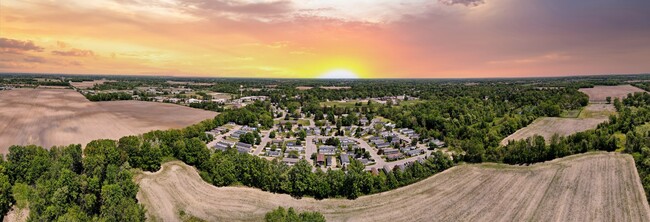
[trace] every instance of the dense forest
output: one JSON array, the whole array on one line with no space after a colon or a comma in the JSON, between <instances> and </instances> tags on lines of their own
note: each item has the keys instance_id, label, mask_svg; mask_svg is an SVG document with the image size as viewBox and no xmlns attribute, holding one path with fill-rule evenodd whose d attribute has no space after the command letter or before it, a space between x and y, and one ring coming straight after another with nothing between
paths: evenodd
<instances>
[{"instance_id":1,"label":"dense forest","mask_svg":"<svg viewBox=\"0 0 650 222\"><path fill-rule=\"evenodd\" d=\"M9 209L9 203L28 203L31 221L145 221L144 209L135 198L139 188L133 181L129 164L120 157L114 140L99 140L89 143L82 153L81 145L72 145L65 147L54 147L48 150L35 146L12 146L6 160L0 166L0 213L5 214Z\"/></svg>"}]
</instances>

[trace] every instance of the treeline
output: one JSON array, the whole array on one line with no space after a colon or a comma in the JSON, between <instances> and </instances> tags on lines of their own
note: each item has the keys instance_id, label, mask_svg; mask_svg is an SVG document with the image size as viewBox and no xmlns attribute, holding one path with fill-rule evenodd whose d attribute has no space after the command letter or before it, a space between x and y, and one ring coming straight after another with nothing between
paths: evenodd
<instances>
[{"instance_id":1,"label":"treeline","mask_svg":"<svg viewBox=\"0 0 650 222\"><path fill-rule=\"evenodd\" d=\"M38 81L33 84L44 86L70 86L69 82L53 81Z\"/></svg>"},{"instance_id":2,"label":"treeline","mask_svg":"<svg viewBox=\"0 0 650 222\"><path fill-rule=\"evenodd\" d=\"M127 100L132 100L133 98L131 94L123 92L114 92L112 93L105 93L89 94L85 94L85 96L88 100L93 101L106 101Z\"/></svg>"},{"instance_id":3,"label":"treeline","mask_svg":"<svg viewBox=\"0 0 650 222\"><path fill-rule=\"evenodd\" d=\"M618 118L610 118L610 122L614 122L612 128L625 134L625 144L624 151L631 154L634 158L638 173L647 198L650 202L650 114L650 95L646 93L635 93L623 100L623 104L627 105L618 111L620 113Z\"/></svg>"},{"instance_id":4,"label":"treeline","mask_svg":"<svg viewBox=\"0 0 650 222\"><path fill-rule=\"evenodd\" d=\"M0 77L0 83L5 84L23 84L39 86L70 86L69 82L62 82L64 81L46 79L45 81L38 81L37 79L31 78L20 77L16 78L8 78L6 79L1 76Z\"/></svg>"},{"instance_id":5,"label":"treeline","mask_svg":"<svg viewBox=\"0 0 650 222\"><path fill-rule=\"evenodd\" d=\"M195 108L213 111L218 112L222 112L225 110L223 104L218 103L214 102L202 102L198 103L190 103L189 106L193 108Z\"/></svg>"},{"instance_id":6,"label":"treeline","mask_svg":"<svg viewBox=\"0 0 650 222\"><path fill-rule=\"evenodd\" d=\"M421 163L416 161L402 170L398 168L386 173L380 169L376 175L364 170L365 166L358 160L352 159L345 172L341 170L333 170L323 171L319 168L312 172L313 166L303 159L299 161L294 165L290 167L276 160L269 161L247 154L242 154L233 149L224 152L218 151L211 155L209 160L199 168L201 177L205 180L217 186L242 185L259 188L265 191L290 194L295 197L310 196L319 199L334 197L344 197L352 199L362 195L372 194L389 190L419 181L453 166L454 162L447 155L440 152L435 152Z\"/></svg>"},{"instance_id":7,"label":"treeline","mask_svg":"<svg viewBox=\"0 0 650 222\"><path fill-rule=\"evenodd\" d=\"M551 139L550 143L547 144L542 136L537 135L524 140L514 141L505 146L490 150L491 152L486 153L484 157L467 156L464 158L471 162L475 161L479 158L485 159L480 161L501 162L511 164L528 164L547 161L575 154L599 150L611 152L617 150L617 144L616 139L612 133L606 129L597 129L577 133L566 137L561 137L556 134Z\"/></svg>"},{"instance_id":8,"label":"treeline","mask_svg":"<svg viewBox=\"0 0 650 222\"><path fill-rule=\"evenodd\" d=\"M219 126L227 123L232 122L236 123L240 125L244 125L253 127L270 128L273 126L273 116L271 112L271 105L268 101L264 102L257 101L257 102L239 109L231 110L227 110L216 117L214 122Z\"/></svg>"},{"instance_id":9,"label":"treeline","mask_svg":"<svg viewBox=\"0 0 650 222\"><path fill-rule=\"evenodd\" d=\"M98 140L88 144L83 153L80 145L72 145L65 147L54 147L49 150L35 146L13 146L9 148L9 153L6 161L0 162L0 214L4 216L10 208L10 204L17 201L28 202L31 221L145 221L145 209L137 203L136 196L139 187L133 181L129 164L121 160L114 140Z\"/></svg>"},{"instance_id":10,"label":"treeline","mask_svg":"<svg viewBox=\"0 0 650 222\"><path fill-rule=\"evenodd\" d=\"M292 207L286 210L282 207L278 207L278 208L265 214L265 222L324 222L326 221L324 217L321 213L317 212L305 212L297 213Z\"/></svg>"}]
</instances>

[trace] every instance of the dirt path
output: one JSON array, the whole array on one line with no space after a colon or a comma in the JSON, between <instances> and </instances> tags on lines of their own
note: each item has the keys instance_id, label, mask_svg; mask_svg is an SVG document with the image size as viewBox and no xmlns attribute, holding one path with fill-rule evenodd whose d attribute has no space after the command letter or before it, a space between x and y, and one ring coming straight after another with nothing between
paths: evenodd
<instances>
[{"instance_id":1,"label":"dirt path","mask_svg":"<svg viewBox=\"0 0 650 222\"><path fill-rule=\"evenodd\" d=\"M137 199L147 207L149 219L165 221L179 221L178 214L180 210L209 221L260 221L265 213L279 206L295 208L299 210L314 210L323 213L329 221L540 221L650 221L650 212L631 156L617 153L590 153L569 157L527 167L510 166L493 164L469 165L458 166L417 183L398 189L353 200L338 199L316 200L309 198L296 199L287 195L275 194L251 188L231 187L215 187L202 181L195 169L180 162L168 162L159 172L139 174L136 178L141 188Z\"/></svg>"}]
</instances>

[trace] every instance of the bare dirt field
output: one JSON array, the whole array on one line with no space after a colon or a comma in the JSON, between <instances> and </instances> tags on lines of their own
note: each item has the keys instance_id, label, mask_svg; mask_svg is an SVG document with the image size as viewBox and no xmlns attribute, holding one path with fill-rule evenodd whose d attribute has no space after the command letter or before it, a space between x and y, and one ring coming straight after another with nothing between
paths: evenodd
<instances>
[{"instance_id":1,"label":"bare dirt field","mask_svg":"<svg viewBox=\"0 0 650 222\"><path fill-rule=\"evenodd\" d=\"M537 119L532 123L525 127L518 130L501 141L501 145L507 145L512 140L522 140L537 135L543 136L548 142L554 134L558 134L560 136L566 136L591 129L595 129L600 123L607 121L610 115L616 114L615 107L611 104L589 104L579 114L577 118L542 117Z\"/></svg>"},{"instance_id":2,"label":"bare dirt field","mask_svg":"<svg viewBox=\"0 0 650 222\"><path fill-rule=\"evenodd\" d=\"M329 90L336 90L347 89L351 89L351 87L349 86L322 86L319 88Z\"/></svg>"},{"instance_id":3,"label":"bare dirt field","mask_svg":"<svg viewBox=\"0 0 650 222\"><path fill-rule=\"evenodd\" d=\"M99 80L89 81L76 82L72 82L71 85L76 88L81 89L86 89L94 87L95 84L100 85L105 83L106 82L115 82L114 80L110 80L103 79Z\"/></svg>"},{"instance_id":4,"label":"bare dirt field","mask_svg":"<svg viewBox=\"0 0 650 222\"><path fill-rule=\"evenodd\" d=\"M195 82L177 81L173 81L169 80L165 82L172 85L189 85L206 86L211 86L215 84L213 83L207 83Z\"/></svg>"},{"instance_id":5,"label":"bare dirt field","mask_svg":"<svg viewBox=\"0 0 650 222\"><path fill-rule=\"evenodd\" d=\"M577 155L531 166L512 166L492 164L470 165L461 165L417 183L391 191L362 197L355 200L337 199L316 200L311 198L294 199L288 195L270 193L251 188L233 187L215 187L203 181L194 168L177 161L164 164L160 172L152 173L142 173L135 177L141 188L137 199L146 206L149 219L163 221L180 221L178 214L182 209L186 213L208 221L261 221L265 213L279 206L295 208L299 211L311 210L322 212L328 221L650 221L650 212L632 157L624 154L599 152Z\"/></svg>"},{"instance_id":6,"label":"bare dirt field","mask_svg":"<svg viewBox=\"0 0 650 222\"><path fill-rule=\"evenodd\" d=\"M611 97L611 99L617 98L622 99L627 96L628 93L641 92L645 92L645 91L636 87L629 85L620 85L616 86L596 86L592 88L582 88L578 90L582 92L589 96L591 102L605 102L607 97Z\"/></svg>"},{"instance_id":7,"label":"bare dirt field","mask_svg":"<svg viewBox=\"0 0 650 222\"><path fill-rule=\"evenodd\" d=\"M583 131L596 128L597 125L607 120L608 119L590 118L583 119L577 118L569 118L547 117L543 117L537 119L529 125L523 128L518 130L501 141L501 145L507 145L512 140L516 140L514 141L525 139L537 135L544 137L548 142L554 134L558 134L560 136L566 136Z\"/></svg>"},{"instance_id":8,"label":"bare dirt field","mask_svg":"<svg viewBox=\"0 0 650 222\"><path fill-rule=\"evenodd\" d=\"M84 145L93 139L118 139L123 136L139 134L158 129L181 128L214 117L217 113L171 104L135 101L91 102L74 90L36 89L15 89L17 90L0 91L0 153L8 153L7 148L12 145L20 145L35 144L48 148L55 145L80 144Z\"/></svg>"}]
</instances>

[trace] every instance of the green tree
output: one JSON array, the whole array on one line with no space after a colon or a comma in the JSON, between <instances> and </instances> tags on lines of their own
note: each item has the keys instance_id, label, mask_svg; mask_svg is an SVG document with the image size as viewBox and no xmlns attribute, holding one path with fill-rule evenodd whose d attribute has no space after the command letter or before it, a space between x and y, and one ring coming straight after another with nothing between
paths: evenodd
<instances>
[{"instance_id":1,"label":"green tree","mask_svg":"<svg viewBox=\"0 0 650 222\"><path fill-rule=\"evenodd\" d=\"M8 176L3 173L0 173L0 219L2 219L10 209L12 204L11 189L12 187Z\"/></svg>"},{"instance_id":2,"label":"green tree","mask_svg":"<svg viewBox=\"0 0 650 222\"><path fill-rule=\"evenodd\" d=\"M288 175L288 180L290 184L290 194L297 197L301 197L306 194L312 188L313 184L311 174L312 166L305 159L301 159L289 170Z\"/></svg>"}]
</instances>

